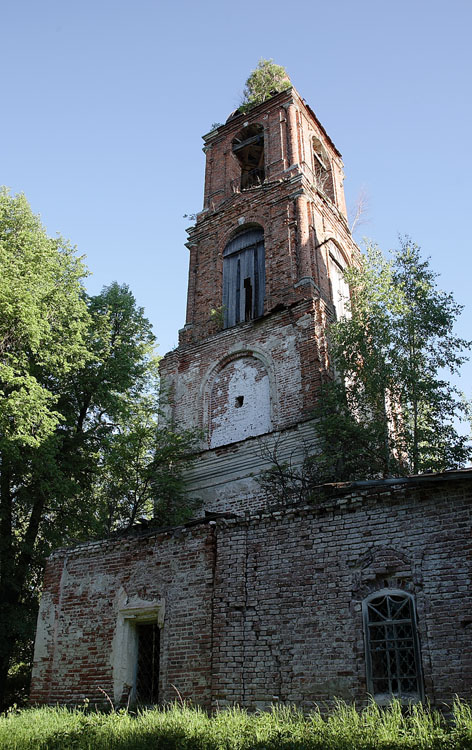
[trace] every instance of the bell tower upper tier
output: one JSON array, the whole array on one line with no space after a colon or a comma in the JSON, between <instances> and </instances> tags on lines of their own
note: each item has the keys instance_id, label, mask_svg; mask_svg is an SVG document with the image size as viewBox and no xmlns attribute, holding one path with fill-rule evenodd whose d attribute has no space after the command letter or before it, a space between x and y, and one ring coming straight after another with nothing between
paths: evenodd
<instances>
[{"instance_id":1,"label":"bell tower upper tier","mask_svg":"<svg viewBox=\"0 0 472 750\"><path fill-rule=\"evenodd\" d=\"M197 216L196 225L188 230L190 257L186 326L180 333L180 344L197 343L223 329L262 317L281 306L286 307L308 297L322 299L329 305L334 305L342 282L342 270L357 252L348 228L343 186L343 166L340 154L310 108L292 87L256 106L247 113L233 113L225 123L204 136L206 158L204 208Z\"/></svg>"},{"instance_id":2,"label":"bell tower upper tier","mask_svg":"<svg viewBox=\"0 0 472 750\"><path fill-rule=\"evenodd\" d=\"M257 106L248 113L233 113L223 125L204 136L206 158L204 211L216 209L236 194L258 187L284 181L297 174L303 174L309 184L324 192L346 219L343 183L343 166L340 154L310 108L292 87Z\"/></svg>"}]
</instances>

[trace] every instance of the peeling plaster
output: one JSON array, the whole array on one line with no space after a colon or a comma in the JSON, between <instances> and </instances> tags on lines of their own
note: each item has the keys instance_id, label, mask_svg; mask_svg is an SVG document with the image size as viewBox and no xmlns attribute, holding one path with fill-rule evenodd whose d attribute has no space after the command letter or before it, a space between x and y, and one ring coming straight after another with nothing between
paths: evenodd
<instances>
[{"instance_id":1,"label":"peeling plaster","mask_svg":"<svg viewBox=\"0 0 472 750\"><path fill-rule=\"evenodd\" d=\"M218 375L213 386L212 395L211 426L211 448L238 441L268 432L271 428L270 407L270 386L268 374L260 361L249 357L244 357L229 363Z\"/></svg>"},{"instance_id":2,"label":"peeling plaster","mask_svg":"<svg viewBox=\"0 0 472 750\"><path fill-rule=\"evenodd\" d=\"M36 665L42 660L48 658L48 644L50 644L51 634L53 632L56 614L56 608L54 602L53 597L49 592L45 591L42 596L38 618L34 654L34 661ZM33 671L36 677L36 668Z\"/></svg>"}]
</instances>

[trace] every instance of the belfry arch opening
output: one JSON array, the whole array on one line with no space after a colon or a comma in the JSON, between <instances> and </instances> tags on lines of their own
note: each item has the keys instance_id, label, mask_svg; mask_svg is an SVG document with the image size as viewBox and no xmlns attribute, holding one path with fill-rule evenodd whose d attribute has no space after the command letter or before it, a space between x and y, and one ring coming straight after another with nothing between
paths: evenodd
<instances>
[{"instance_id":1,"label":"belfry arch opening","mask_svg":"<svg viewBox=\"0 0 472 750\"><path fill-rule=\"evenodd\" d=\"M245 190L262 184L265 178L264 159L264 130L262 125L254 124L243 128L233 140L232 145L232 150L238 161L241 167L241 190Z\"/></svg>"},{"instance_id":2,"label":"belfry arch opening","mask_svg":"<svg viewBox=\"0 0 472 750\"><path fill-rule=\"evenodd\" d=\"M313 170L316 181L316 186L327 195L328 198L334 202L335 198L334 191L333 175L332 170L331 163L325 149L318 138L314 137L312 138L313 154Z\"/></svg>"}]
</instances>

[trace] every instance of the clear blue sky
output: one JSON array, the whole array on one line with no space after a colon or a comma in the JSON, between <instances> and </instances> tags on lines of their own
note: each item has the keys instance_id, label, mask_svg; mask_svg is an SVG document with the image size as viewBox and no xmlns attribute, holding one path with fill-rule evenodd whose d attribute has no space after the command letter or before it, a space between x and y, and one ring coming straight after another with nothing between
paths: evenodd
<instances>
[{"instance_id":1,"label":"clear blue sky","mask_svg":"<svg viewBox=\"0 0 472 750\"><path fill-rule=\"evenodd\" d=\"M471 56L472 0L347 0L283 2L279 0L241 0L237 3L141 0L17 0L2 4L0 38L2 54L1 183L24 193L51 233L59 232L70 239L86 257L92 275L87 284L92 293L114 280L128 283L154 326L162 354L177 344L177 331L184 323L188 257L185 245L185 215L202 208L204 165L201 137L216 120L222 122L238 104L245 80L260 58L270 58L285 66L295 86L314 110L344 157L348 205L364 187L370 197L369 220L360 230L386 250L397 245L397 233L407 233L431 256L433 268L441 274L440 284L466 306L459 329L461 336L472 337L471 262ZM472 365L466 366L460 385L471 396Z\"/></svg>"}]
</instances>

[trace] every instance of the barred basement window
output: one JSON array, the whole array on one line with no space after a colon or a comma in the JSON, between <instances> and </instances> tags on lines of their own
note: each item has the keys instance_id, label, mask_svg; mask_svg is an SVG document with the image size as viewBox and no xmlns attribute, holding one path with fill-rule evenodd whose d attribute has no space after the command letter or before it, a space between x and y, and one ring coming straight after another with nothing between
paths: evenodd
<instances>
[{"instance_id":1,"label":"barred basement window","mask_svg":"<svg viewBox=\"0 0 472 750\"><path fill-rule=\"evenodd\" d=\"M423 695L419 646L413 597L404 591L384 589L369 596L363 603L363 611L366 651L367 683L369 691L378 702L386 702L394 696L404 700L421 700Z\"/></svg>"}]
</instances>

